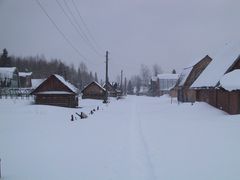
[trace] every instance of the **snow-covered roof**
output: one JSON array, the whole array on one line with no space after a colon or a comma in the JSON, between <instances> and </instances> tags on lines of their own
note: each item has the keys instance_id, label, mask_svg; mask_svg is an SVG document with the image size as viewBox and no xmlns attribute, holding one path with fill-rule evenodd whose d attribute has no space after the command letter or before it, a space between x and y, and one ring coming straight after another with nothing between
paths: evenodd
<instances>
[{"instance_id":1,"label":"snow-covered roof","mask_svg":"<svg viewBox=\"0 0 240 180\"><path fill-rule=\"evenodd\" d=\"M46 80L44 79L31 79L32 87L34 89L35 89L44 81Z\"/></svg>"},{"instance_id":2,"label":"snow-covered roof","mask_svg":"<svg viewBox=\"0 0 240 180\"><path fill-rule=\"evenodd\" d=\"M70 92L64 91L45 91L36 93L37 94L72 94Z\"/></svg>"},{"instance_id":3,"label":"snow-covered roof","mask_svg":"<svg viewBox=\"0 0 240 180\"><path fill-rule=\"evenodd\" d=\"M178 79L179 78L179 74L173 74L168 73L164 74L159 74L156 76L160 79Z\"/></svg>"},{"instance_id":4,"label":"snow-covered roof","mask_svg":"<svg viewBox=\"0 0 240 180\"><path fill-rule=\"evenodd\" d=\"M59 80L72 91L76 93L78 93L78 89L72 84L71 83L66 81L62 76L55 74L53 75Z\"/></svg>"},{"instance_id":5,"label":"snow-covered roof","mask_svg":"<svg viewBox=\"0 0 240 180\"><path fill-rule=\"evenodd\" d=\"M183 70L181 74L180 73L179 82L179 86L183 86L187 79L193 68L193 66L190 67L186 68L183 69Z\"/></svg>"},{"instance_id":6,"label":"snow-covered roof","mask_svg":"<svg viewBox=\"0 0 240 180\"><path fill-rule=\"evenodd\" d=\"M0 67L0 79L5 79L5 78L10 79L14 78L13 77L14 72L16 71L16 67Z\"/></svg>"},{"instance_id":7,"label":"snow-covered roof","mask_svg":"<svg viewBox=\"0 0 240 180\"><path fill-rule=\"evenodd\" d=\"M192 85L191 87L193 88L208 87L215 87L222 77L226 72L228 69L235 61L239 56L240 52L240 42L233 44L229 44L225 46L224 50L215 57L206 68L202 73Z\"/></svg>"},{"instance_id":8,"label":"snow-covered roof","mask_svg":"<svg viewBox=\"0 0 240 180\"><path fill-rule=\"evenodd\" d=\"M32 72L19 72L19 76L21 77L25 77L33 75L32 74Z\"/></svg>"},{"instance_id":9,"label":"snow-covered roof","mask_svg":"<svg viewBox=\"0 0 240 180\"><path fill-rule=\"evenodd\" d=\"M152 77L151 78L152 81L157 81L158 77L157 79L157 76L154 76Z\"/></svg>"},{"instance_id":10,"label":"snow-covered roof","mask_svg":"<svg viewBox=\"0 0 240 180\"><path fill-rule=\"evenodd\" d=\"M235 70L226 74L221 78L220 82L220 86L226 90L228 91L239 90L240 90L240 83L239 79L240 75L240 70L238 69L236 70Z\"/></svg>"},{"instance_id":11,"label":"snow-covered roof","mask_svg":"<svg viewBox=\"0 0 240 180\"><path fill-rule=\"evenodd\" d=\"M94 83L98 86L104 91L107 90L101 86L98 82L94 81L90 83L86 86L85 86L83 90L87 88L87 87L93 83Z\"/></svg>"}]
</instances>

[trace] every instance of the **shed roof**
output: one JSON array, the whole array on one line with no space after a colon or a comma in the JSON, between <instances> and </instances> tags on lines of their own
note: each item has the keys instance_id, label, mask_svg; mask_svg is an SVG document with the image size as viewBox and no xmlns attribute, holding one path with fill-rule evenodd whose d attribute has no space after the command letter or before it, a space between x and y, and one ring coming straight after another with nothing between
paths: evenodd
<instances>
[{"instance_id":1,"label":"shed roof","mask_svg":"<svg viewBox=\"0 0 240 180\"><path fill-rule=\"evenodd\" d=\"M92 84L95 84L104 91L105 91L105 87L104 89L98 82L94 81L90 83L86 86L84 88L82 91L82 92Z\"/></svg>"},{"instance_id":2,"label":"shed roof","mask_svg":"<svg viewBox=\"0 0 240 180\"><path fill-rule=\"evenodd\" d=\"M61 76L56 74L53 75L59 80L72 91L75 93L79 92L78 91L78 90L74 85L67 81Z\"/></svg>"},{"instance_id":3,"label":"shed roof","mask_svg":"<svg viewBox=\"0 0 240 180\"><path fill-rule=\"evenodd\" d=\"M224 50L215 57L206 68L193 84L191 87L193 88L210 87L214 87L217 85L221 78L227 71L234 62L238 59L240 52L240 42L236 43L233 43L225 45Z\"/></svg>"},{"instance_id":4,"label":"shed roof","mask_svg":"<svg viewBox=\"0 0 240 180\"><path fill-rule=\"evenodd\" d=\"M54 74L50 76L40 84L30 93L33 94L39 94L41 92L45 92L43 91L39 91L39 88L40 90L43 85L44 87L44 85L49 79L54 77L55 79L59 80L62 84L66 86L69 91L76 94L78 93L78 89L73 85L65 80L64 78L59 75L55 74ZM48 92L49 95L51 91L54 95L54 91L55 92L57 91L55 90L52 90ZM64 90L61 92L65 92L65 90ZM62 91L61 90L57 90L58 91Z\"/></svg>"},{"instance_id":5,"label":"shed roof","mask_svg":"<svg viewBox=\"0 0 240 180\"><path fill-rule=\"evenodd\" d=\"M240 90L240 83L239 79L240 75L240 70L238 69L236 70L235 70L226 74L221 78L220 82L220 86L226 90L228 91L239 90Z\"/></svg>"},{"instance_id":6,"label":"shed roof","mask_svg":"<svg viewBox=\"0 0 240 180\"><path fill-rule=\"evenodd\" d=\"M45 79L31 79L32 88L34 89L38 87L44 80L45 82Z\"/></svg>"},{"instance_id":7,"label":"shed roof","mask_svg":"<svg viewBox=\"0 0 240 180\"><path fill-rule=\"evenodd\" d=\"M177 85L182 86L183 86L187 79L193 68L193 66L185 68L184 68L181 74L180 73L179 84Z\"/></svg>"}]
</instances>

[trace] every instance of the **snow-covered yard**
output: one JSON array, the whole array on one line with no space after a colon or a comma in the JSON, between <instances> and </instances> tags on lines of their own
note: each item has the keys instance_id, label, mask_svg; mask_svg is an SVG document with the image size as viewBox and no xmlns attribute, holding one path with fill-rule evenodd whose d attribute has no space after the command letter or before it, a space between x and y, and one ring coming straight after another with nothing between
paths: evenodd
<instances>
[{"instance_id":1,"label":"snow-covered yard","mask_svg":"<svg viewBox=\"0 0 240 180\"><path fill-rule=\"evenodd\" d=\"M196 103L192 105L187 103L178 105L175 101L171 104L171 99L167 97L156 98L129 96L122 100L112 100L110 104L106 105L97 100L81 100L79 105L83 108L73 109L51 106L33 105L27 100L0 99L0 157L2 161L2 180L94 180L98 179L127 180L161 180L217 180L240 179L240 115L231 116L204 103ZM80 120L76 114L82 111L86 113L99 105L100 109L86 119ZM72 113L78 120L70 121Z\"/></svg>"}]
</instances>

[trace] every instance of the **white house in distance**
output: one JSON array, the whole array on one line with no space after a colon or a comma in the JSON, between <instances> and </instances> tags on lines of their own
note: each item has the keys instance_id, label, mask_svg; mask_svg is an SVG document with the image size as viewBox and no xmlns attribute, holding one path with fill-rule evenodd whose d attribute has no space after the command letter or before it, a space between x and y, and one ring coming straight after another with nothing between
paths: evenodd
<instances>
[{"instance_id":1,"label":"white house in distance","mask_svg":"<svg viewBox=\"0 0 240 180\"><path fill-rule=\"evenodd\" d=\"M175 86L179 78L179 74L173 74L167 73L165 74L159 74L151 79L151 94L154 96L160 96L165 94L169 94L171 89Z\"/></svg>"}]
</instances>

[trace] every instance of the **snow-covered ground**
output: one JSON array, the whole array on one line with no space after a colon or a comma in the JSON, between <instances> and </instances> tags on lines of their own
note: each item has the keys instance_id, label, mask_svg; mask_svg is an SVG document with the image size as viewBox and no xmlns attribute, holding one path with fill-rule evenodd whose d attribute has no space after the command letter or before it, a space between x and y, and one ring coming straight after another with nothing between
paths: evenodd
<instances>
[{"instance_id":1,"label":"snow-covered ground","mask_svg":"<svg viewBox=\"0 0 240 180\"><path fill-rule=\"evenodd\" d=\"M110 104L106 105L97 100L80 100L80 108L74 109L50 106L32 105L30 100L0 99L0 157L2 161L2 180L94 180L98 179L125 180L161 180L229 180L240 179L240 115L231 116L204 103L196 103L192 105L188 103L178 105L175 100L171 105L171 99L167 97L156 98L130 96L122 100L112 100ZM86 119L80 120L75 113L84 112L88 113L99 105L100 109ZM70 121L72 113L78 120Z\"/></svg>"}]
</instances>

